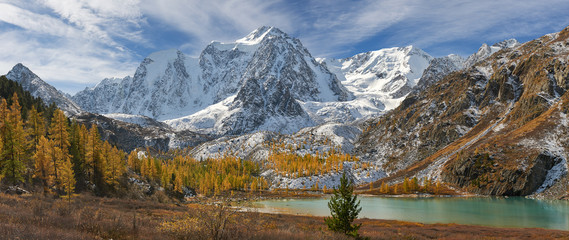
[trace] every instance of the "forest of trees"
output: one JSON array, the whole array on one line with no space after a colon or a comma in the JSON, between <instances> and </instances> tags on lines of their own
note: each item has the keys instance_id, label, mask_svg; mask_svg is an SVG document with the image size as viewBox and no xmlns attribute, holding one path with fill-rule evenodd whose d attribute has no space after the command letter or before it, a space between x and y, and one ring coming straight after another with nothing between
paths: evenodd
<instances>
[{"instance_id":1,"label":"forest of trees","mask_svg":"<svg viewBox=\"0 0 569 240\"><path fill-rule=\"evenodd\" d=\"M9 103L4 97L0 101L0 180L9 185L41 186L45 193L51 192L69 195L78 187L80 191L87 189L89 183L94 183L98 192L108 191L116 187L117 180L125 173L124 153L106 142L101 141L96 125L91 126L90 130L75 121L71 122L60 109L55 109L49 118L46 111L39 111L32 105L24 118L17 93L14 93Z\"/></svg>"},{"instance_id":2,"label":"forest of trees","mask_svg":"<svg viewBox=\"0 0 569 240\"><path fill-rule=\"evenodd\" d=\"M239 190L257 191L270 188L266 178L260 176L261 168L274 169L277 173L294 177L304 177L342 171L344 162L356 162L359 160L332 147L328 152L300 155L293 153L282 143L270 143L270 154L268 160L262 163L236 158L231 154L215 159L197 160L183 154L184 151L171 151L167 157L149 156L149 149L126 153L107 142L102 140L97 125L87 126L67 118L62 110L58 109L55 105L45 106L41 99L32 97L29 92L23 91L20 85L0 76L0 184L36 189L45 193L70 197L74 192L91 191L99 195L107 195L128 187L128 179L134 177L163 188L171 193L185 194L190 188L203 195L215 195L224 191ZM360 167L368 167L364 163Z\"/></svg>"},{"instance_id":3,"label":"forest of trees","mask_svg":"<svg viewBox=\"0 0 569 240\"><path fill-rule=\"evenodd\" d=\"M88 128L84 125L68 119L61 110L56 109L50 118L44 115L44 111L37 111L33 105L24 119L18 96L15 92L10 100L11 104L5 99L0 99L0 150L1 154L0 169L0 181L9 185L42 186L44 193L54 193L68 196L76 190L92 190L102 195L115 191L126 176L127 168L149 181L157 183L167 190L182 193L184 187L195 189L199 193L210 195L233 189L242 190L256 190L269 188L267 181L259 176L260 168L258 164L229 156L218 159L209 159L200 161L178 154L171 159L160 159L142 154L135 150L128 155L107 142L101 140L97 126L93 125Z\"/></svg>"}]
</instances>

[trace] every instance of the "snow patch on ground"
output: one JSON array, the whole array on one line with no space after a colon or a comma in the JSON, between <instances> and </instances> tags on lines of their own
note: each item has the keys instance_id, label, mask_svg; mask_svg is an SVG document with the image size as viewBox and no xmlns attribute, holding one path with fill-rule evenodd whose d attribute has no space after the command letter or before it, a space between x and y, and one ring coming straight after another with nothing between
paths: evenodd
<instances>
[{"instance_id":1,"label":"snow patch on ground","mask_svg":"<svg viewBox=\"0 0 569 240\"><path fill-rule=\"evenodd\" d=\"M568 169L567 168L567 163L566 159L561 159L563 160L554 166L549 170L543 183L538 189L535 193L540 193L544 191L555 184L557 181L567 174Z\"/></svg>"},{"instance_id":2,"label":"snow patch on ground","mask_svg":"<svg viewBox=\"0 0 569 240\"><path fill-rule=\"evenodd\" d=\"M546 190L550 187L554 185L557 181L567 174L568 170L567 161L567 156L564 146L563 148L565 140L559 139L559 136L566 130L563 122L562 124L557 127L556 132L552 133L548 133L545 138L539 139L525 139L519 143L526 148L537 148L544 152L548 153L553 156L561 158L561 161L550 169L547 174L545 180L535 193L540 193ZM566 117L564 113L560 112L560 121L565 121Z\"/></svg>"},{"instance_id":3,"label":"snow patch on ground","mask_svg":"<svg viewBox=\"0 0 569 240\"><path fill-rule=\"evenodd\" d=\"M145 116L139 115L135 115L119 113L112 113L110 114L103 114L105 117L125 122L139 125L143 127L148 127L153 120L150 118Z\"/></svg>"},{"instance_id":4,"label":"snow patch on ground","mask_svg":"<svg viewBox=\"0 0 569 240\"><path fill-rule=\"evenodd\" d=\"M504 129L506 126L504 123L502 123L498 125L493 129L494 132L498 132Z\"/></svg>"}]
</instances>

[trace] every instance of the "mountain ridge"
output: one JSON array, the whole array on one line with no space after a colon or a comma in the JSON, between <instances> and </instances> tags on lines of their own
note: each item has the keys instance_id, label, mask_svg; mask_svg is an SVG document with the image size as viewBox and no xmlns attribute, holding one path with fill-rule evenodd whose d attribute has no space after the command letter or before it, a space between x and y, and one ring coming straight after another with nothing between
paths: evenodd
<instances>
[{"instance_id":1,"label":"mountain ridge","mask_svg":"<svg viewBox=\"0 0 569 240\"><path fill-rule=\"evenodd\" d=\"M21 63L17 63L5 76L10 80L20 83L24 89L32 94L32 96L41 98L47 105L54 103L58 106L68 115L75 115L84 111L74 102L54 87L44 81L40 78L28 68Z\"/></svg>"}]
</instances>

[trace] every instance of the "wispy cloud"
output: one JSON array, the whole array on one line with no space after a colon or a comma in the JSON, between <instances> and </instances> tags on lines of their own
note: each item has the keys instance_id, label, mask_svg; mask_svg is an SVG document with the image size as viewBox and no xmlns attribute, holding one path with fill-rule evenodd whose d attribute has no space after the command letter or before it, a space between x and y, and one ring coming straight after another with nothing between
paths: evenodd
<instances>
[{"instance_id":1,"label":"wispy cloud","mask_svg":"<svg viewBox=\"0 0 569 240\"><path fill-rule=\"evenodd\" d=\"M28 66L33 71L45 80L58 87L58 89L68 92L75 92L87 86L92 85L106 77L119 76L126 76L131 74L137 63L132 61L129 55L106 48L97 43L77 42L66 39L62 39L52 38L49 44L43 41L33 40L29 40L29 35L19 31L9 31L0 33L0 39L3 39L0 49L4 56L0 61L0 69L7 71L13 67L16 63L21 62ZM69 86L66 86L70 83L76 83Z\"/></svg>"},{"instance_id":2,"label":"wispy cloud","mask_svg":"<svg viewBox=\"0 0 569 240\"><path fill-rule=\"evenodd\" d=\"M15 25L31 32L56 36L63 37L68 37L75 38L79 36L80 32L70 27L62 21L60 20L44 14L38 14L7 3L0 3L0 9L2 9L2 14L0 14L0 21Z\"/></svg>"},{"instance_id":3,"label":"wispy cloud","mask_svg":"<svg viewBox=\"0 0 569 240\"><path fill-rule=\"evenodd\" d=\"M138 40L142 40L135 29L140 27L140 25L143 21L142 15L138 7L139 1L135 0L116 1L112 0L99 0L95 1L83 0L43 0L42 3L49 8L61 18L67 21L73 26L85 33L88 38L116 47L121 45L116 43L113 37L120 37Z\"/></svg>"},{"instance_id":4,"label":"wispy cloud","mask_svg":"<svg viewBox=\"0 0 569 240\"><path fill-rule=\"evenodd\" d=\"M199 53L205 45L213 40L224 41L232 41L263 25L267 25L276 26L286 31L294 31L293 19L294 14L289 12L284 3L278 1L264 0L252 0L248 1L236 0L211 0L206 2L198 0L175 0L165 1L143 0L140 7L146 16L156 19L189 35L194 40L186 44L187 50L193 53Z\"/></svg>"},{"instance_id":5,"label":"wispy cloud","mask_svg":"<svg viewBox=\"0 0 569 240\"><path fill-rule=\"evenodd\" d=\"M0 1L0 31L0 38L2 42L0 49L4 56L0 60L0 70L6 72L14 65L19 62L24 63L45 80L67 92L75 92L87 85L91 85L106 77L130 75L137 64L136 53L118 41L144 44L144 40L141 35L141 27L145 22L138 8L138 1L94 1L46 0ZM13 26L17 28L2 27L2 22Z\"/></svg>"}]
</instances>

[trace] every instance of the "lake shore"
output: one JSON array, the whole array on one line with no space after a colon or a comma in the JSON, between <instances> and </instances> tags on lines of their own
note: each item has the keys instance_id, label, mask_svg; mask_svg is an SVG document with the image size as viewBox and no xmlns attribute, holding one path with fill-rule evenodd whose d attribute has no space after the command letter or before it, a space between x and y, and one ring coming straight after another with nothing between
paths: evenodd
<instances>
[{"instance_id":1,"label":"lake shore","mask_svg":"<svg viewBox=\"0 0 569 240\"><path fill-rule=\"evenodd\" d=\"M200 211L207 215L216 211L215 207L202 203L182 204L168 200L162 203L155 201L97 197L87 194L75 195L70 203L64 199L35 195L9 195L0 193L0 235L7 239L162 239L199 239L202 230L189 228L188 224L175 231L164 228L165 224L182 220ZM360 234L371 239L537 239L569 239L569 231L564 231L534 228L501 228L455 224L424 224L415 222L364 218L355 221L362 224ZM328 231L324 221L324 217L261 213L257 211L234 212L229 216L227 230L236 231L231 239L348 239L341 235Z\"/></svg>"}]
</instances>

